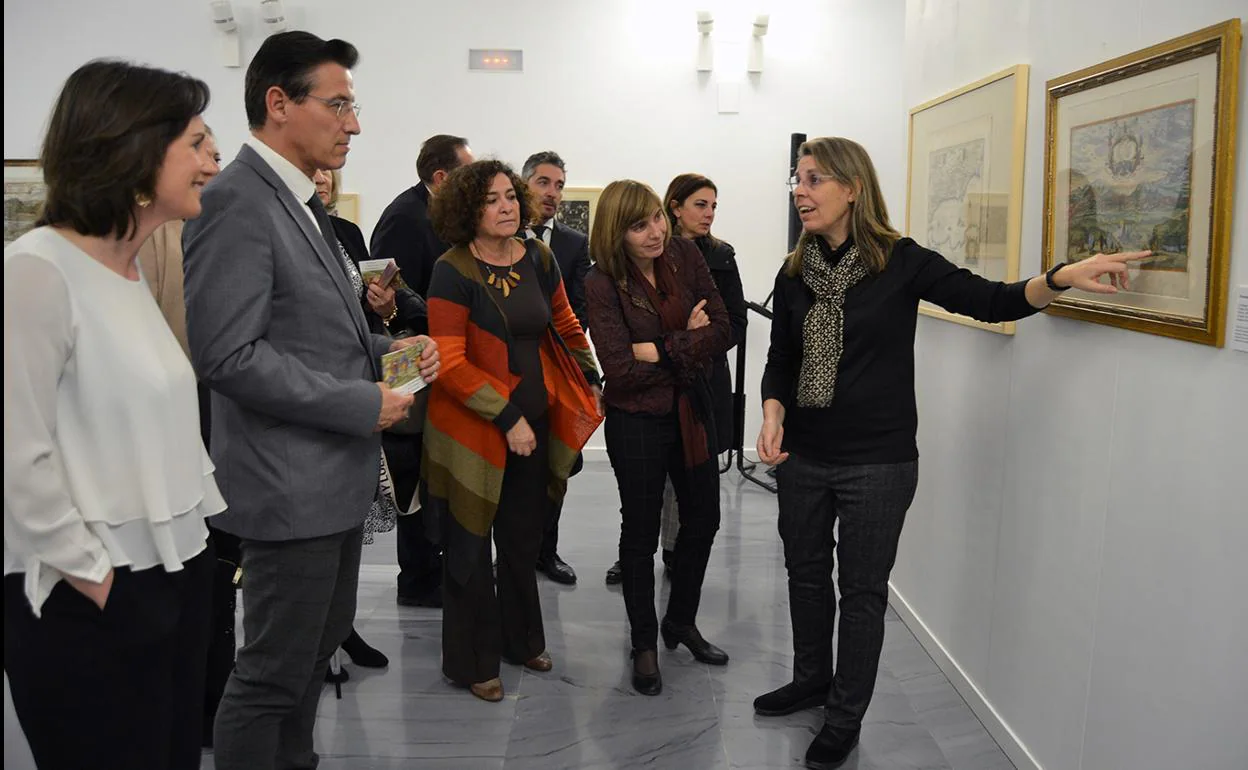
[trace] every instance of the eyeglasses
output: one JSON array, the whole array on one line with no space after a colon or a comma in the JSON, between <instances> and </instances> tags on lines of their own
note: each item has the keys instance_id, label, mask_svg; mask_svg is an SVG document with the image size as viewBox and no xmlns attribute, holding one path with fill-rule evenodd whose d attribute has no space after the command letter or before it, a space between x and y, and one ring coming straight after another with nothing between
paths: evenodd
<instances>
[{"instance_id":1,"label":"eyeglasses","mask_svg":"<svg viewBox=\"0 0 1248 770\"><path fill-rule=\"evenodd\" d=\"M358 119L361 111L361 106L359 103L340 98L334 98L332 99L309 94L308 98L316 100L328 106L335 111L336 117L341 120L344 119L348 110L352 111Z\"/></svg>"},{"instance_id":2,"label":"eyeglasses","mask_svg":"<svg viewBox=\"0 0 1248 770\"><path fill-rule=\"evenodd\" d=\"M808 189L813 189L827 181L835 181L835 176L813 172L809 172L803 180L800 174L791 176L787 181L787 186L790 192L794 192L796 188L800 186L804 183Z\"/></svg>"}]
</instances>

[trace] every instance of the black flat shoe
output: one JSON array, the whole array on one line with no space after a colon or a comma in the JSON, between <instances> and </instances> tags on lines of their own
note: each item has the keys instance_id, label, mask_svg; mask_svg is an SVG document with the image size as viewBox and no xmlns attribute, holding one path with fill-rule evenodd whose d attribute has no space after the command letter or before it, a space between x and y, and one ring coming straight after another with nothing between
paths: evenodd
<instances>
[{"instance_id":1,"label":"black flat shoe","mask_svg":"<svg viewBox=\"0 0 1248 770\"><path fill-rule=\"evenodd\" d=\"M565 585L574 585L577 581L577 577L573 569L557 555L550 555L539 559L536 565L537 571L543 573L554 582Z\"/></svg>"},{"instance_id":2,"label":"black flat shoe","mask_svg":"<svg viewBox=\"0 0 1248 770\"><path fill-rule=\"evenodd\" d=\"M829 726L825 725L818 734L806 752L805 759L806 767L812 770L833 770L842 766L858 743L860 732L860 728L847 735L837 731L833 731Z\"/></svg>"},{"instance_id":3,"label":"black flat shoe","mask_svg":"<svg viewBox=\"0 0 1248 770\"><path fill-rule=\"evenodd\" d=\"M830 685L801 685L791 682L779 688L757 697L753 702L755 713L762 716L783 716L807 709L825 706Z\"/></svg>"},{"instance_id":4,"label":"black flat shoe","mask_svg":"<svg viewBox=\"0 0 1248 770\"><path fill-rule=\"evenodd\" d=\"M605 583L608 585L617 585L622 583L622 570L619 560L607 570L606 574Z\"/></svg>"},{"instance_id":5,"label":"black flat shoe","mask_svg":"<svg viewBox=\"0 0 1248 770\"><path fill-rule=\"evenodd\" d=\"M661 624L660 632L666 646L669 650L676 649L678 645L684 644L697 660L710 665L721 666L726 665L729 659L728 655L721 649L706 641L694 625L681 627L672 625L665 621Z\"/></svg>"},{"instance_id":6,"label":"black flat shoe","mask_svg":"<svg viewBox=\"0 0 1248 770\"><path fill-rule=\"evenodd\" d=\"M353 628L349 637L342 643L341 647L356 665L367 668L383 668L388 666L388 658L380 651L366 643Z\"/></svg>"},{"instance_id":7,"label":"black flat shoe","mask_svg":"<svg viewBox=\"0 0 1248 770\"><path fill-rule=\"evenodd\" d=\"M633 661L632 685L638 693L649 696L655 696L660 694L662 690L662 683L661 672L658 665L657 650L634 650L629 654Z\"/></svg>"}]
</instances>

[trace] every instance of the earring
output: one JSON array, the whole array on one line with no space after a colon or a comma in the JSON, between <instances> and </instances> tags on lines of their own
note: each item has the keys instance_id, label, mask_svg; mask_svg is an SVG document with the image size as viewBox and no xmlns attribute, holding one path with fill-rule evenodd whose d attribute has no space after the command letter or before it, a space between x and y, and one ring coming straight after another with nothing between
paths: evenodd
<instances>
[{"instance_id":1,"label":"earring","mask_svg":"<svg viewBox=\"0 0 1248 770\"><path fill-rule=\"evenodd\" d=\"M135 196L135 203L141 208L146 208L152 203L152 199L144 193L137 193Z\"/></svg>"}]
</instances>

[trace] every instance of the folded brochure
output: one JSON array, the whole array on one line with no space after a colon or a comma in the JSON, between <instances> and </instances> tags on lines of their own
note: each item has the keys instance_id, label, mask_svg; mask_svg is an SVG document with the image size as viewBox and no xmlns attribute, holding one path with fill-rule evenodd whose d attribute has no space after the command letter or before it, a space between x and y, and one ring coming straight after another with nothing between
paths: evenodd
<instances>
[{"instance_id":1,"label":"folded brochure","mask_svg":"<svg viewBox=\"0 0 1248 770\"><path fill-rule=\"evenodd\" d=\"M423 343L414 344L382 356L382 379L394 391L404 394L413 394L423 389L427 384L421 376L419 366L424 347Z\"/></svg>"}]
</instances>

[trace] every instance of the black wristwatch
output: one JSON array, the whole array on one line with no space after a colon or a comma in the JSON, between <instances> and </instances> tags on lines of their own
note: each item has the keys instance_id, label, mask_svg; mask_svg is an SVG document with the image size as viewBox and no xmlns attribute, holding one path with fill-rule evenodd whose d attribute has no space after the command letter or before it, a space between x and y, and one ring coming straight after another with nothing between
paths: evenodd
<instances>
[{"instance_id":1,"label":"black wristwatch","mask_svg":"<svg viewBox=\"0 0 1248 770\"><path fill-rule=\"evenodd\" d=\"M1063 292L1072 287L1069 286L1060 286L1055 283L1055 275L1060 269L1068 264L1067 262L1061 262L1056 264L1045 273L1045 282L1049 289L1056 292Z\"/></svg>"}]
</instances>

